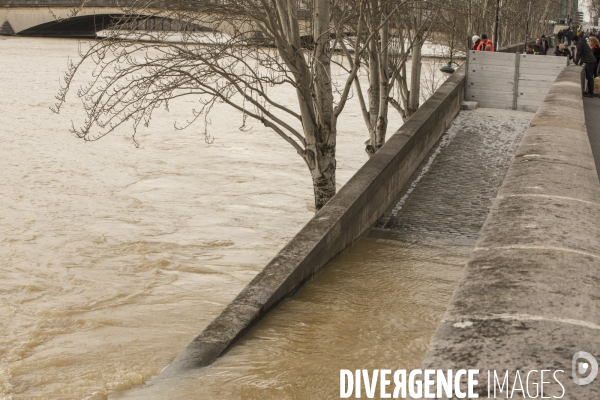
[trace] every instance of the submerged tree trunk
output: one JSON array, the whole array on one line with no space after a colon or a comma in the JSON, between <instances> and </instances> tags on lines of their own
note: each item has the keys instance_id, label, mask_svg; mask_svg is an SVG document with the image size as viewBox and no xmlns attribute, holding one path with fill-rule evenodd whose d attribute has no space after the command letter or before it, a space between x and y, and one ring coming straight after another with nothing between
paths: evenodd
<instances>
[{"instance_id":1,"label":"submerged tree trunk","mask_svg":"<svg viewBox=\"0 0 600 400\"><path fill-rule=\"evenodd\" d=\"M311 162L309 165L312 177L316 209L319 210L336 194L335 172L336 168L335 153L335 148L328 143L320 143L317 147L316 152L317 156L313 163L311 169Z\"/></svg>"},{"instance_id":2,"label":"submerged tree trunk","mask_svg":"<svg viewBox=\"0 0 600 400\"><path fill-rule=\"evenodd\" d=\"M389 83L390 79L388 65L388 57L389 25L386 21L380 30L380 46L378 54L380 58L379 65L379 107L377 111L377 122L375 128L375 151L377 151L385 144L388 119L388 109ZM387 9L384 15L384 17L387 17Z\"/></svg>"},{"instance_id":3,"label":"submerged tree trunk","mask_svg":"<svg viewBox=\"0 0 600 400\"><path fill-rule=\"evenodd\" d=\"M420 36L417 42L413 49L411 76L410 90L409 94L407 116L409 117L413 115L419 107L420 95L421 62L421 52L422 44Z\"/></svg>"},{"instance_id":4,"label":"submerged tree trunk","mask_svg":"<svg viewBox=\"0 0 600 400\"><path fill-rule=\"evenodd\" d=\"M335 158L336 138L336 122L333 111L333 96L331 78L331 66L330 31L329 27L330 15L330 7L329 0L317 0L315 4L314 32L315 42L315 59L317 63L315 70L314 87L315 99L314 128L311 135L307 135L307 147L305 159L310 170L313 181L315 200L315 206L318 211L336 194L335 178L336 162ZM303 125L311 122L303 120Z\"/></svg>"},{"instance_id":5,"label":"submerged tree trunk","mask_svg":"<svg viewBox=\"0 0 600 400\"><path fill-rule=\"evenodd\" d=\"M369 108L369 140L367 141L365 150L370 157L377 151L377 140L376 136L379 108L380 110L380 78L381 80L378 53L376 38L372 38L369 44L369 86L368 90Z\"/></svg>"},{"instance_id":6,"label":"submerged tree trunk","mask_svg":"<svg viewBox=\"0 0 600 400\"><path fill-rule=\"evenodd\" d=\"M369 156L373 155L384 145L387 129L388 101L390 81L388 53L389 39L388 4L383 4L382 11L382 23L377 35L372 38L369 47L369 88L368 92L369 102L369 139L366 143L366 151ZM373 9L380 13L379 3L375 0Z\"/></svg>"},{"instance_id":7,"label":"submerged tree trunk","mask_svg":"<svg viewBox=\"0 0 600 400\"><path fill-rule=\"evenodd\" d=\"M420 29L416 33L416 37L415 44L412 50L411 77L410 90L408 102L408 108L407 113L409 118L415 113L419 106L420 99L421 61L421 51L423 43L422 33ZM414 25L419 27L421 26L422 18L421 10L418 10L416 16Z\"/></svg>"}]
</instances>

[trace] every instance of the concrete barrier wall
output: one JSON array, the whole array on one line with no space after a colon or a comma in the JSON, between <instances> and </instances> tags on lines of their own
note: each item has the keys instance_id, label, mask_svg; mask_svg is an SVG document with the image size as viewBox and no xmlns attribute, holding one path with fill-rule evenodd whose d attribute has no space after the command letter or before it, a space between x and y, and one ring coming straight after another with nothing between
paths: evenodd
<instances>
[{"instance_id":1,"label":"concrete barrier wall","mask_svg":"<svg viewBox=\"0 0 600 400\"><path fill-rule=\"evenodd\" d=\"M517 54L497 52L483 52L470 50L468 54L467 88L466 99L478 103L480 107L535 112L543 101L550 87L558 75L567 65L567 58L550 56Z\"/></svg>"},{"instance_id":2,"label":"concrete barrier wall","mask_svg":"<svg viewBox=\"0 0 600 400\"><path fill-rule=\"evenodd\" d=\"M157 379L165 378L182 369L205 366L212 362L282 300L294 293L332 260L366 233L382 215L441 136L458 112L463 98L465 77L463 66L449 78L387 142L341 189L331 201L310 220L307 224L247 286L201 334L196 338Z\"/></svg>"},{"instance_id":3,"label":"concrete barrier wall","mask_svg":"<svg viewBox=\"0 0 600 400\"><path fill-rule=\"evenodd\" d=\"M568 62L567 57L517 54L518 59L517 73L515 106L517 110L531 112L536 112L548 93L549 89L561 71L567 66Z\"/></svg>"},{"instance_id":4,"label":"concrete barrier wall","mask_svg":"<svg viewBox=\"0 0 600 400\"><path fill-rule=\"evenodd\" d=\"M481 232L474 250L445 315L432 340L422 367L434 369L480 369L476 393L487 399L488 370L492 375L496 370L502 382L506 370L510 370L509 381L511 389L518 369L525 387L525 376L530 370L529 390L536 393L532 381L540 385L540 370L563 370L556 374L564 389L557 384L551 373L546 372L544 397L561 397L565 399L600 399L598 379L591 385L579 386L572 380L572 358L577 351L585 351L600 358L600 190L600 186L586 130L580 84L582 68L572 66L564 69L554 83L527 130ZM506 391L496 398L509 398ZM516 396L522 398L520 390Z\"/></svg>"},{"instance_id":5,"label":"concrete barrier wall","mask_svg":"<svg viewBox=\"0 0 600 400\"><path fill-rule=\"evenodd\" d=\"M525 49L525 41L521 43L514 44L507 46L498 48L497 52L510 53L522 53Z\"/></svg>"},{"instance_id":6,"label":"concrete barrier wall","mask_svg":"<svg viewBox=\"0 0 600 400\"><path fill-rule=\"evenodd\" d=\"M497 52L512 53L518 53L522 54L525 51L526 45L525 41L520 43L513 44L498 48ZM549 42L550 46L548 50L548 55L553 55L554 49L554 45L559 43L555 43L555 39L554 36L549 36L546 38ZM527 43L531 45L535 44L535 36L532 40L530 39Z\"/></svg>"}]
</instances>

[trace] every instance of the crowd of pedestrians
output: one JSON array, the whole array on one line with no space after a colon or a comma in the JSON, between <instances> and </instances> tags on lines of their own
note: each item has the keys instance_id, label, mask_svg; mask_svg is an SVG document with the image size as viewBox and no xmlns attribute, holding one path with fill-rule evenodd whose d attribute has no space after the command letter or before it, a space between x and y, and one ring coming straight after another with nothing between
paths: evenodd
<instances>
[{"instance_id":1,"label":"crowd of pedestrians","mask_svg":"<svg viewBox=\"0 0 600 400\"><path fill-rule=\"evenodd\" d=\"M600 40L598 39L600 32L593 29L584 30L580 27L573 29L569 27L558 32L556 36L558 42L553 53L554 56L559 56L566 57L574 62L574 65L584 65L588 90L583 95L587 97L600 97L600 94L594 95L594 79L600 75ZM535 44L526 44L525 54L542 55L549 55L550 44L544 34L541 37L536 39ZM495 51L493 42L487 38L487 34L482 34L481 37L475 34L472 38L472 50L481 51Z\"/></svg>"},{"instance_id":2,"label":"crowd of pedestrians","mask_svg":"<svg viewBox=\"0 0 600 400\"><path fill-rule=\"evenodd\" d=\"M564 43L568 46L572 45L576 45L581 39L588 39L593 36L595 37L600 33L595 29L587 29L585 30L580 26L574 29L569 27L559 31L556 36L559 42L560 43Z\"/></svg>"},{"instance_id":3,"label":"crowd of pedestrians","mask_svg":"<svg viewBox=\"0 0 600 400\"><path fill-rule=\"evenodd\" d=\"M549 47L549 43L544 34L543 36L542 34L541 38L537 38L535 44L532 45L528 44L526 45L526 49L525 53L527 54L542 55L546 55L548 51Z\"/></svg>"},{"instance_id":4,"label":"crowd of pedestrians","mask_svg":"<svg viewBox=\"0 0 600 400\"><path fill-rule=\"evenodd\" d=\"M588 91L583 95L587 97L594 97L594 80L598 73L597 68L598 64L596 55L599 55L598 40L595 36L589 37L590 45L586 39L580 39L576 42L575 59L574 61L575 65L584 65Z\"/></svg>"},{"instance_id":5,"label":"crowd of pedestrians","mask_svg":"<svg viewBox=\"0 0 600 400\"><path fill-rule=\"evenodd\" d=\"M558 42L553 53L554 56L559 56L566 57L576 65L584 65L586 76L587 86L587 90L583 95L587 97L600 97L600 94L594 94L594 81L596 77L600 76L600 40L598 39L600 33L594 29L583 30L580 26L572 30L570 27L559 31L556 35ZM535 44L526 44L526 54L549 55L548 49L549 49L548 41L542 34L541 38L536 39Z\"/></svg>"},{"instance_id":6,"label":"crowd of pedestrians","mask_svg":"<svg viewBox=\"0 0 600 400\"><path fill-rule=\"evenodd\" d=\"M557 33L557 38L559 42L555 55L560 56L566 56L574 60L574 65L584 65L587 84L587 90L583 95L587 97L600 97L600 94L594 94L594 82L596 77L600 76L600 42L598 38L599 32L594 29L583 30L581 27L575 29L567 28L562 30Z\"/></svg>"}]
</instances>

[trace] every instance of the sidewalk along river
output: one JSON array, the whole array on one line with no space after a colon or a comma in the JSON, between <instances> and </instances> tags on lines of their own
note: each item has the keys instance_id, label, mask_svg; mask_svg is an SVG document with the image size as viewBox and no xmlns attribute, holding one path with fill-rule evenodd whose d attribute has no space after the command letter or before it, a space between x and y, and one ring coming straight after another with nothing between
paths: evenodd
<instances>
[{"instance_id":1,"label":"sidewalk along river","mask_svg":"<svg viewBox=\"0 0 600 400\"><path fill-rule=\"evenodd\" d=\"M96 142L84 143L69 132L72 118L76 124L83 122L83 109L73 96L60 116L49 111L69 58L77 58L78 40L0 37L0 155L0 261L0 320L0 399L105 399L110 390L123 390L139 384L160 372L210 322L314 214L311 180L306 167L294 149L260 124L249 121L250 131L241 132L242 116L218 104L208 129L215 139L212 145L204 143L203 124L178 132L172 123L188 119L196 101L189 99L171 105L171 113L158 112L150 126L139 131L140 149L133 146L130 129L124 128ZM366 131L358 102L351 100L338 124L338 186L343 185L367 159L364 149ZM295 93L273 93L282 104L294 104ZM389 127L403 124L398 114L391 109ZM92 75L81 74L75 86L87 82Z\"/></svg>"}]
</instances>

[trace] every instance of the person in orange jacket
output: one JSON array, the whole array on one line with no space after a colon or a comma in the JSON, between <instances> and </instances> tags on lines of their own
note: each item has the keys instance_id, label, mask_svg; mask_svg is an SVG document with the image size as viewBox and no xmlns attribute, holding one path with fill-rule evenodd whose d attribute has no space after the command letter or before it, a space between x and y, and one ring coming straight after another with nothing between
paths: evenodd
<instances>
[{"instance_id":1,"label":"person in orange jacket","mask_svg":"<svg viewBox=\"0 0 600 400\"><path fill-rule=\"evenodd\" d=\"M481 43L479 44L479 48L476 50L483 51L488 51L493 52L494 50L494 46L492 42L488 39L486 34L482 34L481 39Z\"/></svg>"}]
</instances>

